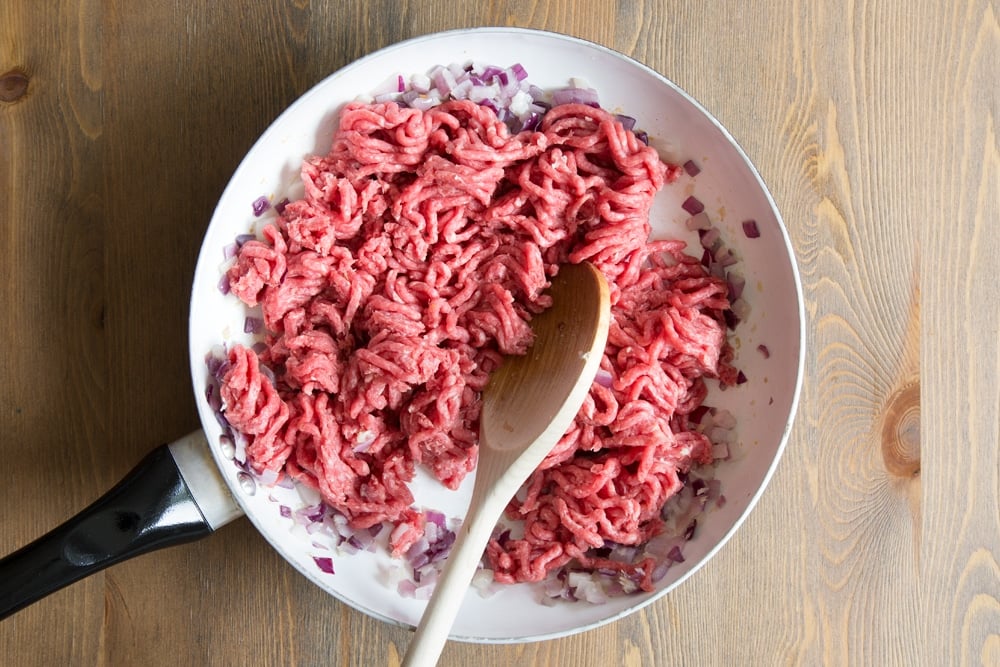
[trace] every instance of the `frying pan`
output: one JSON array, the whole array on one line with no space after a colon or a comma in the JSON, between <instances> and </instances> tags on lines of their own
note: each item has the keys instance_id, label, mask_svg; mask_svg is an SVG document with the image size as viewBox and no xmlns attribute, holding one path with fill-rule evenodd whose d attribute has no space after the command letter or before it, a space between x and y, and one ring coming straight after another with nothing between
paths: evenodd
<instances>
[{"instance_id":1,"label":"frying pan","mask_svg":"<svg viewBox=\"0 0 1000 667\"><path fill-rule=\"evenodd\" d=\"M752 308L733 335L738 364L750 381L725 393L711 388L708 401L735 414L740 437L715 473L727 500L700 518L698 532L685 546L683 562L674 564L653 591L609 599L603 604L576 602L541 604L537 585L505 586L487 598L471 590L451 636L456 640L488 642L519 642L567 635L613 621L653 602L697 571L735 532L762 494L782 454L798 402L804 355L804 312L798 273L788 236L771 195L743 150L717 120L677 86L644 65L598 45L554 33L508 28L482 28L429 35L393 45L359 60L326 78L286 110L265 132L242 161L223 194L204 237L192 288L189 329L190 366L202 429L152 451L121 483L78 515L0 562L0 617L7 616L46 594L121 560L205 536L244 514L291 565L339 600L386 622L414 626L426 602L401 596L397 585L403 565L381 547L346 555L289 519L289 514L318 500L314 492L298 486L270 484L239 466L206 393L211 378L204 359L221 345L253 344L254 334L243 333L249 309L218 289L225 249L237 236L256 230L274 211L256 217L252 204L262 196L272 203L295 195L298 171L304 157L328 152L339 107L393 75L427 72L435 65L473 61L504 66L521 63L533 83L544 88L564 87L577 77L599 92L604 108L634 116L664 157L679 162L691 157L702 166L702 174L666 188L657 197L651 218L654 237L682 237L697 247L697 236L685 228L681 202L693 193L701 200L740 259ZM462 517L471 491L472 476L456 491L448 491L420 470L411 487L419 507L439 510L453 518ZM755 219L760 234L751 239L741 231L741 221ZM769 355L755 353L763 345Z\"/></svg>"}]
</instances>

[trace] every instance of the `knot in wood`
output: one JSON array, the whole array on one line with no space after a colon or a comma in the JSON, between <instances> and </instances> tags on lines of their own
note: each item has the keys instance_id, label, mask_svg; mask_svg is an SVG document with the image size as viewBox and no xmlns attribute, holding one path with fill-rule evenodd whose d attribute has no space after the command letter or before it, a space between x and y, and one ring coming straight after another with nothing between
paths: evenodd
<instances>
[{"instance_id":1,"label":"knot in wood","mask_svg":"<svg viewBox=\"0 0 1000 667\"><path fill-rule=\"evenodd\" d=\"M22 71L18 69L12 69L0 75L0 101L10 103L14 102L23 97L27 90L29 82L28 76Z\"/></svg>"},{"instance_id":2,"label":"knot in wood","mask_svg":"<svg viewBox=\"0 0 1000 667\"><path fill-rule=\"evenodd\" d=\"M881 445L883 458L886 469L892 475L908 478L920 475L920 389L919 382L913 381L898 389L887 402L882 417Z\"/></svg>"}]
</instances>

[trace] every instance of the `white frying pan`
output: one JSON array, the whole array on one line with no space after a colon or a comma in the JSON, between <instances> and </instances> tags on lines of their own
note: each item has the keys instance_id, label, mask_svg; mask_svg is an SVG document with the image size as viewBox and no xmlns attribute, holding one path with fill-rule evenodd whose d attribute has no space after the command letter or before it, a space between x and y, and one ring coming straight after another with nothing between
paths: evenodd
<instances>
[{"instance_id":1,"label":"white frying pan","mask_svg":"<svg viewBox=\"0 0 1000 667\"><path fill-rule=\"evenodd\" d=\"M604 108L634 116L666 159L695 159L704 170L694 179L686 177L658 194L652 221L655 237L684 237L697 246L697 237L685 229L681 201L694 192L741 260L751 312L735 332L738 364L750 381L734 389L710 394L709 403L730 410L737 418L738 442L716 472L727 502L706 514L684 551L685 561L674 565L652 592L613 598L602 604L565 601L546 606L536 585L506 586L488 598L471 589L453 630L453 639L488 642L519 642L567 635L615 620L656 600L697 570L727 541L752 509L771 476L785 445L799 397L804 354L804 315L799 278L788 236L772 199L757 172L729 133L696 102L657 72L606 48L557 34L510 28L449 31L413 39L372 54L327 77L282 114L251 149L225 190L205 236L194 279L190 315L190 363L203 430L153 451L122 483L88 509L34 543L0 561L0 618L103 567L151 550L201 537L244 513L286 561L333 596L371 616L399 624L416 625L426 602L400 595L398 581L404 564L389 557L384 548L341 554L295 520L295 511L317 500L310 491L269 485L239 468L206 396L209 378L204 356L221 344L253 341L243 331L248 309L218 289L224 248L258 222L251 204L262 195L276 202L289 192L304 157L329 150L337 108L394 75L429 71L434 65L471 61L506 66L521 62L533 83L547 89L567 86L571 78L581 78L598 91ZM412 485L417 504L455 518L464 515L472 478L457 492L448 491L424 474ZM741 229L742 220L756 219L760 238L748 238Z\"/></svg>"}]
</instances>

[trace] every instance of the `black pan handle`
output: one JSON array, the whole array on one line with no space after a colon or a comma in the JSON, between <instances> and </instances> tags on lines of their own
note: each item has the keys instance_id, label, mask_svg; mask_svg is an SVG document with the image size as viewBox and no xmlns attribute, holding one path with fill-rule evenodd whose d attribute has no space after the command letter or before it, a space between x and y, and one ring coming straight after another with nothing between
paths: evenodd
<instances>
[{"instance_id":1,"label":"black pan handle","mask_svg":"<svg viewBox=\"0 0 1000 667\"><path fill-rule=\"evenodd\" d=\"M205 536L242 513L230 496L208 451L203 434L199 432L153 450L117 485L87 508L44 536L0 560L0 619L5 618L42 597L123 560L165 547L188 542Z\"/></svg>"}]
</instances>

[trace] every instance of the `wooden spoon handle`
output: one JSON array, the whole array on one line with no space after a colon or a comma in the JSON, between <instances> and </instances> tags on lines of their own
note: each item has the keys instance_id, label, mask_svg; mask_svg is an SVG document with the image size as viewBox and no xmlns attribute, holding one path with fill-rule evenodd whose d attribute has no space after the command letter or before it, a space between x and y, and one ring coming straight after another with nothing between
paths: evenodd
<instances>
[{"instance_id":1,"label":"wooden spoon handle","mask_svg":"<svg viewBox=\"0 0 1000 667\"><path fill-rule=\"evenodd\" d=\"M460 529L456 541L452 547L434 593L422 616L402 663L403 667L433 667L437 662L488 542L493 529L509 500L494 494L480 503L474 502Z\"/></svg>"}]
</instances>

